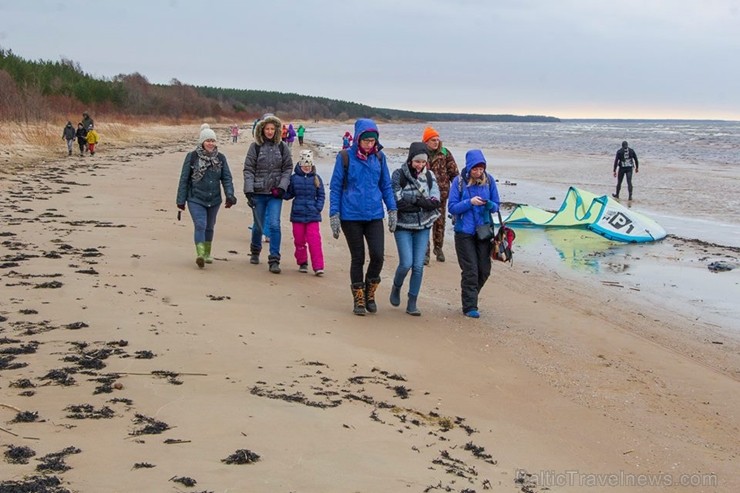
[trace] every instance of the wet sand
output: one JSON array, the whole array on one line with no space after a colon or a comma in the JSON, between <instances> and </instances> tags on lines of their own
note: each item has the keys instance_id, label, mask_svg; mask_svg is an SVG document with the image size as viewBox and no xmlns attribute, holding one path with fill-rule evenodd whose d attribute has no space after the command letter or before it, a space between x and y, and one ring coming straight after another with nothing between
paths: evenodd
<instances>
[{"instance_id":1,"label":"wet sand","mask_svg":"<svg viewBox=\"0 0 740 493\"><path fill-rule=\"evenodd\" d=\"M740 396L740 355L738 341L710 324L655 305L647 312L630 286L588 285L531 261L497 266L482 296L480 321L465 319L459 311L459 272L450 243L446 248L448 262L427 268L419 304L423 317L411 317L388 303L388 277L397 259L391 236L386 236L386 264L379 292L379 314L363 317L352 316L346 243L332 238L326 220L322 225L327 271L323 278L299 273L293 261L290 235L284 227L282 275L248 263L250 215L240 192L238 206L220 212L214 244L215 262L200 271L195 265L189 216L177 222L174 198L181 162L193 145L198 126L170 129L136 148L99 150L94 158L69 158L0 179L3 254L0 264L0 448L0 485L19 484L41 474L71 491L363 491L596 491L603 481L617 482L609 491L636 491L635 480L674 485L669 491L736 491L740 486L737 469ZM227 126L218 129L239 191L242 165L248 142L227 144ZM321 157L320 167L329 167L332 159Z\"/></svg>"}]
</instances>

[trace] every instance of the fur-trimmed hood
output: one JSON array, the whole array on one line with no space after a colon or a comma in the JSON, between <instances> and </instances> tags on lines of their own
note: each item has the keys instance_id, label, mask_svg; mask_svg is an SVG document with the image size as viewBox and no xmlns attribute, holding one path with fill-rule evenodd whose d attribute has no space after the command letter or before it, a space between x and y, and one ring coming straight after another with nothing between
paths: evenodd
<instances>
[{"instance_id":1,"label":"fur-trimmed hood","mask_svg":"<svg viewBox=\"0 0 740 493\"><path fill-rule=\"evenodd\" d=\"M256 125L254 133L254 139L256 144L262 146L265 142L263 131L264 126L268 123L272 123L275 125L276 131L271 141L276 145L280 144L282 139L281 135L282 123L280 119L273 115L269 115L262 118Z\"/></svg>"}]
</instances>

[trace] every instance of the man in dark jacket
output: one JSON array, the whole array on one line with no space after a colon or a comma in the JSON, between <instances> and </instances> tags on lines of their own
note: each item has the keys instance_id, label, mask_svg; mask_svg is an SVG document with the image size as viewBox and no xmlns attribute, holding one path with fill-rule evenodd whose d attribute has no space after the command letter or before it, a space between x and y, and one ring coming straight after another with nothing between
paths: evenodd
<instances>
[{"instance_id":1,"label":"man in dark jacket","mask_svg":"<svg viewBox=\"0 0 740 493\"><path fill-rule=\"evenodd\" d=\"M633 191L632 180L632 170L634 167L635 173L639 172L638 168L639 164L638 159L634 150L630 148L627 141L623 141L621 148L617 151L613 166L613 176L618 178L616 189L616 193L611 195L618 200L623 179L626 175L629 196L627 200L632 200Z\"/></svg>"},{"instance_id":2,"label":"man in dark jacket","mask_svg":"<svg viewBox=\"0 0 740 493\"><path fill-rule=\"evenodd\" d=\"M72 155L72 151L76 136L76 132L71 121L68 121L66 125L63 130L62 138L66 141L68 152L69 157Z\"/></svg>"}]
</instances>

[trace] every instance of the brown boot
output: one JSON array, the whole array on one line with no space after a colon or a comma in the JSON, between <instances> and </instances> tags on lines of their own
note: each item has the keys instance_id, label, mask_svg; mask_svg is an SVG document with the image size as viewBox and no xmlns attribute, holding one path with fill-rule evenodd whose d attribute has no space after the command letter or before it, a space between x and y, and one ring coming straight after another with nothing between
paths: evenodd
<instances>
[{"instance_id":1,"label":"brown boot","mask_svg":"<svg viewBox=\"0 0 740 493\"><path fill-rule=\"evenodd\" d=\"M365 303L367 311L371 313L377 313L377 305L375 299L375 294L378 286L380 282L380 277L375 279L370 279L366 280L365 291Z\"/></svg>"},{"instance_id":2,"label":"brown boot","mask_svg":"<svg viewBox=\"0 0 740 493\"><path fill-rule=\"evenodd\" d=\"M365 301L365 284L361 282L362 283L355 283L351 285L353 295L354 303L353 313L359 316L363 316L366 314Z\"/></svg>"},{"instance_id":3,"label":"brown boot","mask_svg":"<svg viewBox=\"0 0 740 493\"><path fill-rule=\"evenodd\" d=\"M445 256L443 252L442 247L434 247L434 253L438 262L445 262Z\"/></svg>"}]
</instances>

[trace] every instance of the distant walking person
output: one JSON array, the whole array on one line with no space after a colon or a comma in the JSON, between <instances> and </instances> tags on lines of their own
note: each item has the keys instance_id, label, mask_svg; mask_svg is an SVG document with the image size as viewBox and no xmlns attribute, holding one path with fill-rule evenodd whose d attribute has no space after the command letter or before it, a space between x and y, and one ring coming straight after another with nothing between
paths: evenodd
<instances>
[{"instance_id":1,"label":"distant walking person","mask_svg":"<svg viewBox=\"0 0 740 493\"><path fill-rule=\"evenodd\" d=\"M82 123L84 128L89 131L93 126L94 125L94 121L93 120L87 112L85 112L81 115L83 116Z\"/></svg>"},{"instance_id":2,"label":"distant walking person","mask_svg":"<svg viewBox=\"0 0 740 493\"><path fill-rule=\"evenodd\" d=\"M379 141L379 133L376 123L369 119L358 119L355 124L355 143L348 149L340 151L336 158L330 185L330 222L334 239L339 238L340 230L344 233L351 256L350 270L351 288L354 301L353 313L360 316L378 311L375 297L384 261L384 240L383 219L385 215L383 203L388 212L388 228L391 233L396 231L397 209L386 159ZM369 259L367 271L363 274L366 255L366 242Z\"/></svg>"},{"instance_id":3,"label":"distant walking person","mask_svg":"<svg viewBox=\"0 0 740 493\"><path fill-rule=\"evenodd\" d=\"M179 180L176 202L178 209L185 210L186 203L194 224L194 239L196 250L196 263L199 268L203 268L206 263L212 263L213 259L211 255L216 219L222 201L221 186L226 197L226 209L238 203L234 193L232 176L225 156L218 151L215 131L207 127L201 130L197 148L186 155L182 168Z\"/></svg>"},{"instance_id":4,"label":"distant walking person","mask_svg":"<svg viewBox=\"0 0 740 493\"><path fill-rule=\"evenodd\" d=\"M390 303L394 306L399 306L401 302L401 289L408 272L411 271L406 312L413 316L420 316L421 312L417 307L417 301L422 282L424 266L424 259L429 243L430 230L440 214L440 192L434 174L427 169L429 152L425 143L416 142L411 144L406 162L392 174L392 186L398 210L397 226L394 235L398 251L399 263L394 275L390 298Z\"/></svg>"},{"instance_id":5,"label":"distant walking person","mask_svg":"<svg viewBox=\"0 0 740 493\"><path fill-rule=\"evenodd\" d=\"M304 140L305 131L305 127L301 124L302 125L299 125L297 129L296 134L298 138L300 147L301 146L303 146Z\"/></svg>"},{"instance_id":6,"label":"distant walking person","mask_svg":"<svg viewBox=\"0 0 740 493\"><path fill-rule=\"evenodd\" d=\"M250 248L250 263L258 264L261 251L263 229L269 232L270 243L268 261L270 273L280 274L281 218L281 209L284 195L288 188L293 167L290 149L281 140L282 122L274 115L266 115L255 127L255 141L250 145L245 159L243 172L244 180L244 192L254 216L254 223L252 228Z\"/></svg>"},{"instance_id":7,"label":"distant walking person","mask_svg":"<svg viewBox=\"0 0 740 493\"><path fill-rule=\"evenodd\" d=\"M87 146L87 131L84 126L82 122L79 122L75 135L76 135L77 141L79 148L81 157L83 156Z\"/></svg>"},{"instance_id":8,"label":"distant walking person","mask_svg":"<svg viewBox=\"0 0 740 493\"><path fill-rule=\"evenodd\" d=\"M445 236L446 208L449 195L451 181L459 174L458 166L451 152L443 146L438 132L433 127L426 127L423 133L422 141L426 144L429 154L429 169L434 173L439 189L440 195L439 199L441 204L440 215L435 222L432 229L433 252L438 262L445 262L443 248ZM425 264L429 264L429 248L426 249Z\"/></svg>"},{"instance_id":9,"label":"distant walking person","mask_svg":"<svg viewBox=\"0 0 740 493\"><path fill-rule=\"evenodd\" d=\"M316 171L313 161L313 155L311 150L303 150L300 154L300 158L294 173L291 177L290 184L284 198L288 200L293 199L290 216L292 226L295 250L295 257L300 272L304 273L308 272L308 262L310 253L311 266L316 276L324 275L324 261L320 228L321 216L325 201L325 193L323 181Z\"/></svg>"},{"instance_id":10,"label":"distant walking person","mask_svg":"<svg viewBox=\"0 0 740 493\"><path fill-rule=\"evenodd\" d=\"M342 138L342 149L349 149L352 144L353 138L349 131L346 131Z\"/></svg>"},{"instance_id":11,"label":"distant walking person","mask_svg":"<svg viewBox=\"0 0 740 493\"><path fill-rule=\"evenodd\" d=\"M627 141L623 141L621 148L617 151L613 166L613 176L619 178L616 187L616 193L611 195L618 199L623 179L626 177L629 195L628 200L632 200L633 196L632 173L633 167L636 173L639 172L639 164L638 159L634 150L630 148Z\"/></svg>"},{"instance_id":12,"label":"distant walking person","mask_svg":"<svg viewBox=\"0 0 740 493\"><path fill-rule=\"evenodd\" d=\"M232 139L232 143L236 144L238 142L239 132L239 128L237 124L233 124L230 130Z\"/></svg>"},{"instance_id":13,"label":"distant walking person","mask_svg":"<svg viewBox=\"0 0 740 493\"><path fill-rule=\"evenodd\" d=\"M473 149L466 153L465 169L451 184L449 200L449 210L454 217L455 245L459 265L461 269L461 293L462 311L466 317L479 318L478 298L481 290L490 276L492 243L489 237L481 238L478 233L479 226L492 222L489 214L498 210L500 201L495 179L486 171L487 163L481 150Z\"/></svg>"},{"instance_id":14,"label":"distant walking person","mask_svg":"<svg viewBox=\"0 0 740 493\"><path fill-rule=\"evenodd\" d=\"M88 128L87 137L87 143L90 154L92 157L95 153L96 145L100 142L100 138L93 125Z\"/></svg>"},{"instance_id":15,"label":"distant walking person","mask_svg":"<svg viewBox=\"0 0 740 493\"><path fill-rule=\"evenodd\" d=\"M71 156L76 136L76 131L71 121L68 121L66 125L63 130L62 139L66 141L68 151L68 155Z\"/></svg>"},{"instance_id":16,"label":"distant walking person","mask_svg":"<svg viewBox=\"0 0 740 493\"><path fill-rule=\"evenodd\" d=\"M287 132L286 142L288 146L288 147L292 149L293 142L295 141L296 133L292 123L290 123L288 127Z\"/></svg>"}]
</instances>

